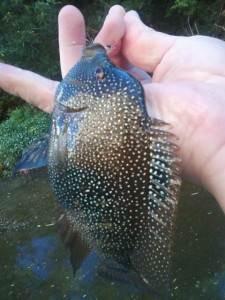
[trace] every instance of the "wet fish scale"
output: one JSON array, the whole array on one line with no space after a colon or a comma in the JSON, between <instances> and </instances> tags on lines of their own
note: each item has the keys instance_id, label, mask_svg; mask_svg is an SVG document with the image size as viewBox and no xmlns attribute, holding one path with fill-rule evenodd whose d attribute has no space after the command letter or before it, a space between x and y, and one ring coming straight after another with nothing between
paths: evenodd
<instances>
[{"instance_id":1,"label":"wet fish scale","mask_svg":"<svg viewBox=\"0 0 225 300\"><path fill-rule=\"evenodd\" d=\"M164 289L167 284L172 252L172 241L174 230L174 225L180 181L178 175L179 169L174 151L178 149L170 140L174 136L162 129L166 124L161 121L148 117L145 105L143 89L138 81L130 75L114 66L108 58L105 49L100 45L94 44L85 48L81 59L68 74L59 86L56 96L56 105L53 113L49 155L49 171L54 191L59 202L63 206L72 225L81 235L88 247L97 249L104 258L112 258L140 275L144 281L156 290Z\"/></svg>"}]
</instances>

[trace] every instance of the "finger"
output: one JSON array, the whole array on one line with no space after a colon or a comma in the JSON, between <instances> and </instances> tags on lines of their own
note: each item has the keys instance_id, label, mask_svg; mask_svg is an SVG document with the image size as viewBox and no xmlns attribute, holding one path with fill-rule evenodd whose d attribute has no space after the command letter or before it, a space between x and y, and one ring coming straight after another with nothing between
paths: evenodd
<instances>
[{"instance_id":1,"label":"finger","mask_svg":"<svg viewBox=\"0 0 225 300\"><path fill-rule=\"evenodd\" d=\"M0 64L0 85L2 89L9 93L13 95L18 96L26 101L31 104L37 107L46 112L51 113L53 109L54 103L54 97L58 82L50 80L32 72L1 63Z\"/></svg>"},{"instance_id":2,"label":"finger","mask_svg":"<svg viewBox=\"0 0 225 300\"><path fill-rule=\"evenodd\" d=\"M151 76L149 74L142 70L134 66L130 65L127 67L127 71L137 79L143 83L141 84L146 83L144 84L149 83L151 82Z\"/></svg>"},{"instance_id":3,"label":"finger","mask_svg":"<svg viewBox=\"0 0 225 300\"><path fill-rule=\"evenodd\" d=\"M79 10L75 7L70 5L66 5L68 6L63 7L59 14L58 20L59 26L59 44L60 58L62 77L64 77L72 67L79 59L82 53L82 49L85 44L85 40L86 36L85 31L85 24L83 16Z\"/></svg>"},{"instance_id":4,"label":"finger","mask_svg":"<svg viewBox=\"0 0 225 300\"><path fill-rule=\"evenodd\" d=\"M109 10L109 14L114 13L116 13L122 16L122 17L124 16L126 12L124 8L122 6L118 5L116 5L112 6Z\"/></svg>"},{"instance_id":5,"label":"finger","mask_svg":"<svg viewBox=\"0 0 225 300\"><path fill-rule=\"evenodd\" d=\"M100 31L96 37L94 41L103 45L103 46L108 45L112 46L112 48L109 53L108 53L110 57L115 64L120 65L120 59L118 55L120 51L121 43L121 39L123 38L125 31L125 26L124 17L125 11L122 6L116 5L110 9L108 14Z\"/></svg>"},{"instance_id":6,"label":"finger","mask_svg":"<svg viewBox=\"0 0 225 300\"><path fill-rule=\"evenodd\" d=\"M122 6L116 5L110 9L108 14L100 31L96 37L95 40L96 43L99 43L103 45L109 45L113 46L117 44L119 40L123 37L125 30L125 25L123 15L124 17L125 11Z\"/></svg>"},{"instance_id":7,"label":"finger","mask_svg":"<svg viewBox=\"0 0 225 300\"><path fill-rule=\"evenodd\" d=\"M172 47L178 37L173 36L166 34L158 32L150 28L143 24L138 15L135 11L129 11L124 17L126 29L126 33L124 37L123 42L122 52L125 57L134 65L140 68L149 72L153 72L157 66L161 61L166 52Z\"/></svg>"}]
</instances>

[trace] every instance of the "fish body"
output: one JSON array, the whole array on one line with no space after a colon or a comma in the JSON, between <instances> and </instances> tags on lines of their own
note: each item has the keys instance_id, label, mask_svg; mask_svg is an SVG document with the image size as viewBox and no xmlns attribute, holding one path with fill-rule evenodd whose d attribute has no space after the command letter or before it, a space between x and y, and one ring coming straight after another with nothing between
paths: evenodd
<instances>
[{"instance_id":1,"label":"fish body","mask_svg":"<svg viewBox=\"0 0 225 300\"><path fill-rule=\"evenodd\" d=\"M87 249L94 249L98 251L105 261L113 261L130 271L138 275L145 284L157 291L163 291L167 289L169 269L171 262L173 239L179 189L180 185L178 159L175 153L178 148L172 143L173 135L164 130L166 124L162 121L149 117L145 105L145 96L141 84L131 75L115 66L108 57L105 48L99 44L92 44L84 48L82 57L61 82L56 92L55 107L53 112L48 155L48 165L49 173L55 195L74 233L79 234L79 239L86 245ZM72 245L69 240L68 232L64 232L68 244Z\"/></svg>"}]
</instances>

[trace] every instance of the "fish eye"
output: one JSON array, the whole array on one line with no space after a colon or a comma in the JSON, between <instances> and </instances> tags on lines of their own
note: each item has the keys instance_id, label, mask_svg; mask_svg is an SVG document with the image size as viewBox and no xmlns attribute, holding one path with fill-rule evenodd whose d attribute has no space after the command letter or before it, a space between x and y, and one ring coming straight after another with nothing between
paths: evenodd
<instances>
[{"instance_id":1,"label":"fish eye","mask_svg":"<svg viewBox=\"0 0 225 300\"><path fill-rule=\"evenodd\" d=\"M104 69L103 68L99 66L100 67L97 67L95 71L95 75L96 79L100 81L100 80L104 80L105 78L105 74L106 76Z\"/></svg>"}]
</instances>

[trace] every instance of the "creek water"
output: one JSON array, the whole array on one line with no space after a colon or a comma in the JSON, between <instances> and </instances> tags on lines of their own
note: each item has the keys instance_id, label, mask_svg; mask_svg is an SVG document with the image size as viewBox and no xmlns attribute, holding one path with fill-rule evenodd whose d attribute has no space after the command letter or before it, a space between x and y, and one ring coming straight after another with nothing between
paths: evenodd
<instances>
[{"instance_id":1,"label":"creek water","mask_svg":"<svg viewBox=\"0 0 225 300\"><path fill-rule=\"evenodd\" d=\"M69 258L69 253L65 248L57 231L55 224L57 213L57 207L45 169L17 176L7 181L0 182L0 299L50 299L54 300L63 299L96 299L101 300L106 299L110 300L119 299L160 299L140 292L129 286L120 283L103 280L94 274L93 268L96 258L95 252L91 254L74 277ZM170 299L185 300L225 300L225 217L215 200L204 190L188 183L184 183L180 198L171 275L171 284Z\"/></svg>"}]
</instances>

